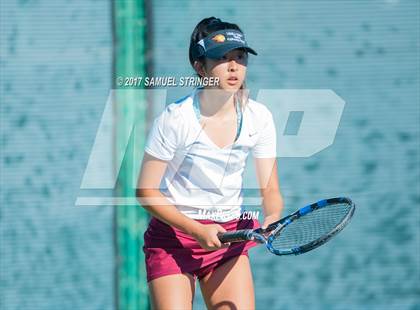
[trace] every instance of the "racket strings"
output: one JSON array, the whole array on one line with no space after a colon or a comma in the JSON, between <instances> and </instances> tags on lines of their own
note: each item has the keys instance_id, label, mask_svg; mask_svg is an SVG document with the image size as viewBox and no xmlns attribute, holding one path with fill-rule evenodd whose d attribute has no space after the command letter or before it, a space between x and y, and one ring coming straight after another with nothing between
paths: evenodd
<instances>
[{"instance_id":1,"label":"racket strings","mask_svg":"<svg viewBox=\"0 0 420 310\"><path fill-rule=\"evenodd\" d=\"M351 205L345 204L334 204L313 211L301 217L287 225L272 242L273 249L289 249L305 245L322 237L328 234L336 228L344 219L351 209Z\"/></svg>"}]
</instances>

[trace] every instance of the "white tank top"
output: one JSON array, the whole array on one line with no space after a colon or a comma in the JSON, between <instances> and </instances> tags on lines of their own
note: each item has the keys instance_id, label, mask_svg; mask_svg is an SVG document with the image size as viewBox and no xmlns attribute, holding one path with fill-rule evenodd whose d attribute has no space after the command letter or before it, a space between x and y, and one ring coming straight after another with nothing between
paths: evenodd
<instances>
[{"instance_id":1,"label":"white tank top","mask_svg":"<svg viewBox=\"0 0 420 310\"><path fill-rule=\"evenodd\" d=\"M197 110L194 106L194 99L200 89L196 89L192 94L169 105L164 110L155 120L147 138L145 149L147 153L162 160L168 161L168 165L161 182L160 189L170 202L182 213L191 218L198 219L209 219L219 222L226 222L239 217L242 212L242 186L243 174L247 158L249 153L258 158L276 158L276 132L271 112L262 104L250 99L238 120L238 132L234 143L222 148L216 145L206 134L199 122Z\"/></svg>"}]
</instances>

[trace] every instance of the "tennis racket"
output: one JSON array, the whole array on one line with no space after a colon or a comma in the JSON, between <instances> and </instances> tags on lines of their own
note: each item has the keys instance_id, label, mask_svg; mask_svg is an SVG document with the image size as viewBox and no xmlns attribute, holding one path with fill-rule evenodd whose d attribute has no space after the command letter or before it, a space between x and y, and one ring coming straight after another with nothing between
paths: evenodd
<instances>
[{"instance_id":1,"label":"tennis racket","mask_svg":"<svg viewBox=\"0 0 420 310\"><path fill-rule=\"evenodd\" d=\"M252 240L260 243L264 243L270 252L276 255L299 255L314 249L325 243L338 233L348 224L354 213L355 209L355 205L349 198L343 197L322 200L306 206L283 218L278 221L271 224L265 229L259 228L254 230L249 229L219 233L218 237L222 243Z\"/></svg>"}]
</instances>

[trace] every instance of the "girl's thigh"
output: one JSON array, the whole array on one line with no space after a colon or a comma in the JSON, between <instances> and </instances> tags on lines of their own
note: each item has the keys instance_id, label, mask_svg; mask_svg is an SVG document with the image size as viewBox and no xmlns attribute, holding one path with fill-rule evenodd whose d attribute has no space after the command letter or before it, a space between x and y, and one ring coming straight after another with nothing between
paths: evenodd
<instances>
[{"instance_id":1,"label":"girl's thigh","mask_svg":"<svg viewBox=\"0 0 420 310\"><path fill-rule=\"evenodd\" d=\"M161 309L165 310L170 309L192 309L193 300L195 291L195 280L193 276L189 274L174 274L157 278L149 282L149 287L152 309L157 310Z\"/></svg>"},{"instance_id":2,"label":"girl's thigh","mask_svg":"<svg viewBox=\"0 0 420 310\"><path fill-rule=\"evenodd\" d=\"M249 259L246 255L240 255L229 260L205 276L200 281L200 285L203 297L209 309L215 309L220 310L224 309L229 310L238 309L255 309L255 302L253 282Z\"/></svg>"}]
</instances>

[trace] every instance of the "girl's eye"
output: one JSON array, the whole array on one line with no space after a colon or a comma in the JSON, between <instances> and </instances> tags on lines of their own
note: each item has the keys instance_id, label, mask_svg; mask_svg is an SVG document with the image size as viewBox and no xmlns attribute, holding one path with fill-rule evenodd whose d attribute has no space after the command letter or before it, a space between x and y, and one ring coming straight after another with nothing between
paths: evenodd
<instances>
[{"instance_id":1,"label":"girl's eye","mask_svg":"<svg viewBox=\"0 0 420 310\"><path fill-rule=\"evenodd\" d=\"M231 57L230 58L225 55L221 57L223 58L219 59L223 61L228 60L234 59L238 60L242 60L241 61L245 59L246 55L243 53L242 53Z\"/></svg>"}]
</instances>

